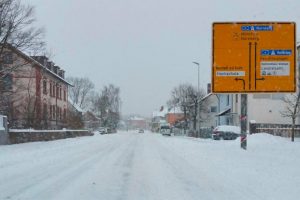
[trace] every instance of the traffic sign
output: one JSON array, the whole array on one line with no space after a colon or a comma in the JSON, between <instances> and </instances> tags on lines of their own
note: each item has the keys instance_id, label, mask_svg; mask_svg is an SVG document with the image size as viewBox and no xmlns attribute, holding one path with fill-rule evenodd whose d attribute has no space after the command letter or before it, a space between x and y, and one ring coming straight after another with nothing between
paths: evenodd
<instances>
[{"instance_id":1,"label":"traffic sign","mask_svg":"<svg viewBox=\"0 0 300 200\"><path fill-rule=\"evenodd\" d=\"M240 22L238 23L213 23L213 32L212 80L212 91L215 93L254 93L277 92L296 92L296 42L295 38L296 24L292 22Z\"/></svg>"}]
</instances>

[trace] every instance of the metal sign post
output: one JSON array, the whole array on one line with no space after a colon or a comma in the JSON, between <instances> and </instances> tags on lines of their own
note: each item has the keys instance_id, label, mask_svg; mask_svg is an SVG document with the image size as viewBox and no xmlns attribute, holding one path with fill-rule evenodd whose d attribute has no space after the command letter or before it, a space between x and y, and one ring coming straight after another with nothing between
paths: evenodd
<instances>
[{"instance_id":1,"label":"metal sign post","mask_svg":"<svg viewBox=\"0 0 300 200\"><path fill-rule=\"evenodd\" d=\"M240 117L241 125L241 148L245 149L246 151L247 147L247 94L241 94L241 119Z\"/></svg>"}]
</instances>

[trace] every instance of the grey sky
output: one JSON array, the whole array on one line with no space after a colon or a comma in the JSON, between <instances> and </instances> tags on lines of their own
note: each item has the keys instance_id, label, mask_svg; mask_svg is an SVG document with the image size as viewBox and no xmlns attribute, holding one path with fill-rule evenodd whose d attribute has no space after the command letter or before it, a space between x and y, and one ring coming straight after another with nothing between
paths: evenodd
<instances>
[{"instance_id":1,"label":"grey sky","mask_svg":"<svg viewBox=\"0 0 300 200\"><path fill-rule=\"evenodd\" d=\"M105 84L113 83L121 88L121 96L123 103L122 110L124 114L135 113L150 116L153 110L156 110L168 100L172 88L180 83L190 83L197 86L197 67L192 61L200 62L201 67L201 73L200 77L201 87L205 88L211 77L211 24L215 21L293 21L297 23L300 19L300 0L254 0L250 1L234 0L211 0L207 1L195 0L54 0L22 0L36 6L36 16L40 25L46 27L46 39L48 46L54 53L54 62L66 70L67 76L89 77L95 84L98 91Z\"/></svg>"}]
</instances>

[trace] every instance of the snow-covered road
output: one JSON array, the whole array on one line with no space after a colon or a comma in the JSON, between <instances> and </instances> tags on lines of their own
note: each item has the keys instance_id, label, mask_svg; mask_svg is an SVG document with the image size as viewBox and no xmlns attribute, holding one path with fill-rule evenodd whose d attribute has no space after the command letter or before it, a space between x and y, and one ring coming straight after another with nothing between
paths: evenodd
<instances>
[{"instance_id":1,"label":"snow-covered road","mask_svg":"<svg viewBox=\"0 0 300 200\"><path fill-rule=\"evenodd\" d=\"M300 141L292 144L286 139L263 135L253 137L253 145L249 140L249 148L246 152L240 149L238 141L218 141L180 137L164 137L158 134L129 132L122 132L117 134L105 135L100 135L47 142L41 142L4 146L0 146L0 199L26 199L30 200L51 199L72 200L76 199L133 200L182 200L215 199L242 200L247 199L251 200L282 199L297 199L300 195L299 185L300 181L299 175Z\"/></svg>"}]
</instances>

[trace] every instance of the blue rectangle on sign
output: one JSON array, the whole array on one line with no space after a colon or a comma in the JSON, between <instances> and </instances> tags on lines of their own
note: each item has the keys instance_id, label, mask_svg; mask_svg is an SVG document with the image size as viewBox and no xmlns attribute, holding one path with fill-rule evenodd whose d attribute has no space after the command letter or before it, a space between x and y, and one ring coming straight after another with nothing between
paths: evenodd
<instances>
[{"instance_id":1,"label":"blue rectangle on sign","mask_svg":"<svg viewBox=\"0 0 300 200\"><path fill-rule=\"evenodd\" d=\"M266 50L261 50L261 56L287 56L292 55L292 50L288 49L282 49L278 50L278 49L273 50L265 49Z\"/></svg>"},{"instance_id":2,"label":"blue rectangle on sign","mask_svg":"<svg viewBox=\"0 0 300 200\"><path fill-rule=\"evenodd\" d=\"M271 25L243 25L245 26L241 26L241 30L244 31L273 31L273 26Z\"/></svg>"}]
</instances>

